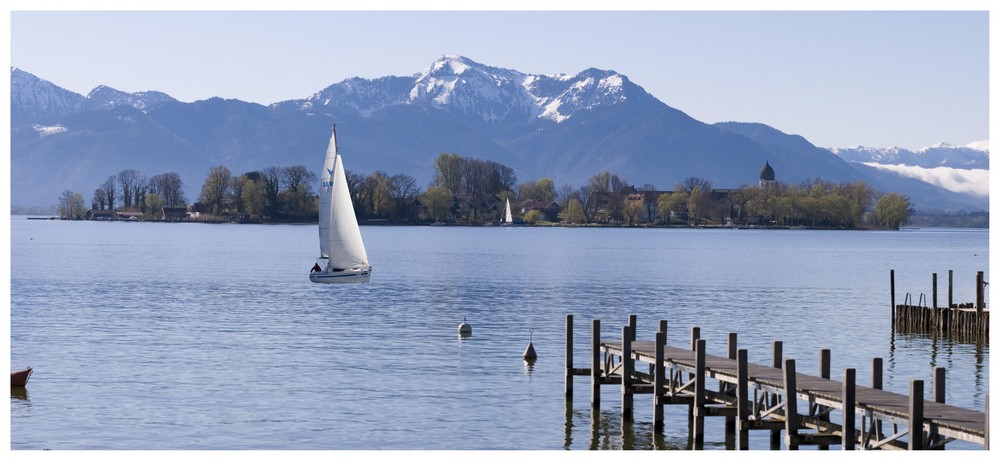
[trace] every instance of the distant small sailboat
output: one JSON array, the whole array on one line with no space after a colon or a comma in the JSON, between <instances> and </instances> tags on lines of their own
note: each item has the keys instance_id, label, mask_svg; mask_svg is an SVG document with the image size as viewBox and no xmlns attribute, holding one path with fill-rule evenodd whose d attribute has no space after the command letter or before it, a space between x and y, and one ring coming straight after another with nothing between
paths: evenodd
<instances>
[{"instance_id":1,"label":"distant small sailboat","mask_svg":"<svg viewBox=\"0 0 1000 461\"><path fill-rule=\"evenodd\" d=\"M501 222L501 226L513 226L513 220L512 215L509 198L506 201L506 205L505 214Z\"/></svg>"},{"instance_id":2,"label":"distant small sailboat","mask_svg":"<svg viewBox=\"0 0 1000 461\"><path fill-rule=\"evenodd\" d=\"M310 281L318 283L351 283L368 282L372 268L369 263L350 195L341 156L338 151L335 127L334 126L329 143L321 176L321 184L319 214L319 232L320 256L310 274Z\"/></svg>"}]
</instances>

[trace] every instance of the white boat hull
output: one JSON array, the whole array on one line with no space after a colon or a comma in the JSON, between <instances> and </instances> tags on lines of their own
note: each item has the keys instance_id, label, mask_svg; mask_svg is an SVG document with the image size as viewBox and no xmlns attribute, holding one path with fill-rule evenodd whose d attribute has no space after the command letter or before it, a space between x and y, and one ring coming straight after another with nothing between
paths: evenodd
<instances>
[{"instance_id":1,"label":"white boat hull","mask_svg":"<svg viewBox=\"0 0 1000 461\"><path fill-rule=\"evenodd\" d=\"M310 274L310 281L316 283L365 283L369 281L372 267L362 270L347 270L336 272L315 272Z\"/></svg>"}]
</instances>

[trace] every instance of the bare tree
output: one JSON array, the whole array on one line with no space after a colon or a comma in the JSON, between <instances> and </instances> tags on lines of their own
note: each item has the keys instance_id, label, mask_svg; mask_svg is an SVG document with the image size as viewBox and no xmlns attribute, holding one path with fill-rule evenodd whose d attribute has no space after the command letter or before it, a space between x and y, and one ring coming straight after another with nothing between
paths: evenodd
<instances>
[{"instance_id":1,"label":"bare tree","mask_svg":"<svg viewBox=\"0 0 1000 461\"><path fill-rule=\"evenodd\" d=\"M186 205L186 201L183 191L183 183L179 175L175 172L168 172L151 177L148 182L149 191L158 194L164 206L173 207Z\"/></svg>"},{"instance_id":2,"label":"bare tree","mask_svg":"<svg viewBox=\"0 0 1000 461\"><path fill-rule=\"evenodd\" d=\"M128 169L120 171L117 177L118 182L121 188L124 208L138 208L142 206L142 197L145 193L146 183L146 178L136 170Z\"/></svg>"},{"instance_id":3,"label":"bare tree","mask_svg":"<svg viewBox=\"0 0 1000 461\"><path fill-rule=\"evenodd\" d=\"M114 174L108 177L104 183L99 187L103 192L103 197L107 205L107 209L111 210L114 209L117 197L117 188Z\"/></svg>"}]
</instances>

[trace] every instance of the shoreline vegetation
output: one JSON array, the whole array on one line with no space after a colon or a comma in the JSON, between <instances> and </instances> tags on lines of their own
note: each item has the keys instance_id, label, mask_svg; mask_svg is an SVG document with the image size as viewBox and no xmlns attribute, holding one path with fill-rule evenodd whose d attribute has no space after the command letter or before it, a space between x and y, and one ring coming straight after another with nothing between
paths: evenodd
<instances>
[{"instance_id":1,"label":"shoreline vegetation","mask_svg":"<svg viewBox=\"0 0 1000 461\"><path fill-rule=\"evenodd\" d=\"M650 184L636 186L608 170L596 174L582 187L559 186L547 178L519 183L513 169L500 163L443 153L435 161L433 182L423 191L412 176L377 171L367 176L348 171L348 183L358 222L367 225L425 225L498 226L507 200L513 205L514 225L582 227L825 229L898 229L902 227L988 227L988 212L918 213L904 194L878 191L864 182L836 183L816 178L793 185L776 180L773 168L766 162L760 172L760 183L731 189L717 188L704 178L690 177L676 184L672 190L658 190ZM169 172L147 178L136 170L125 170L110 176L94 190L89 208L79 192L64 190L52 214L39 209L12 209L13 213L51 214L61 219L80 220L316 224L319 198L313 189L318 175L303 166L271 167L236 175L223 165L210 168L196 202L190 203L184 196L183 182L177 173Z\"/></svg>"}]
</instances>

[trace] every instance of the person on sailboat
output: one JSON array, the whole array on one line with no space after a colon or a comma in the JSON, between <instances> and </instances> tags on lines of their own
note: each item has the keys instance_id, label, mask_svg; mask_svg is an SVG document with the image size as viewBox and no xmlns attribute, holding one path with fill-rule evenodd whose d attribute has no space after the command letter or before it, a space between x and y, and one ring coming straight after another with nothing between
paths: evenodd
<instances>
[{"instance_id":1,"label":"person on sailboat","mask_svg":"<svg viewBox=\"0 0 1000 461\"><path fill-rule=\"evenodd\" d=\"M321 272L322 270L318 263L315 263L312 269L311 268L311 273Z\"/></svg>"}]
</instances>

